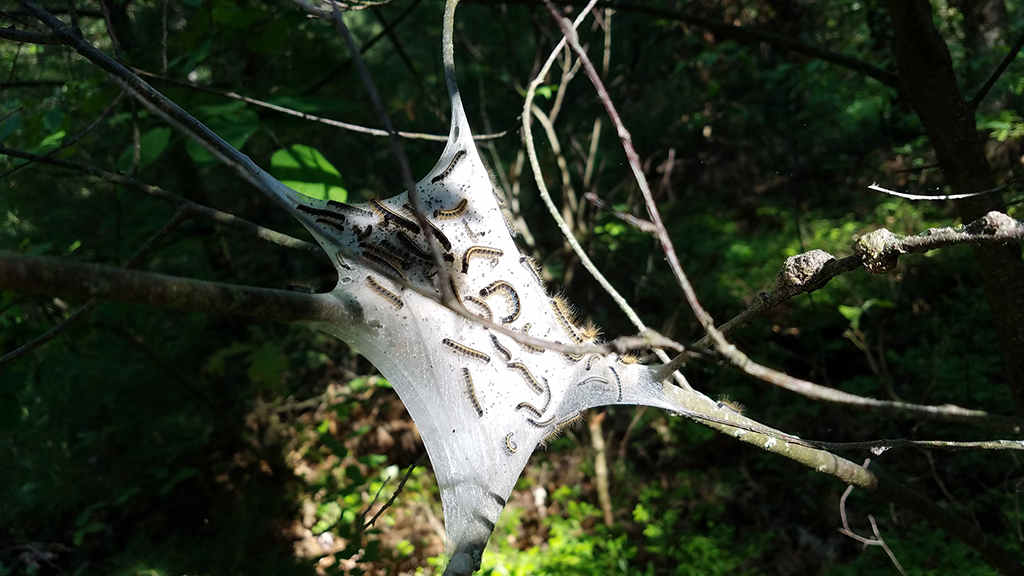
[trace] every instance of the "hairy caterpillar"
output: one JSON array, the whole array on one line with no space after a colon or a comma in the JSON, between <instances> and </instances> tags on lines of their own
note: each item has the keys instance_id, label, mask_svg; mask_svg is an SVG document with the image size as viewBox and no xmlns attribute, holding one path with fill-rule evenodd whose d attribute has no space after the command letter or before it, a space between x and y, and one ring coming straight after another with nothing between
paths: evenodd
<instances>
[{"instance_id":1,"label":"hairy caterpillar","mask_svg":"<svg viewBox=\"0 0 1024 576\"><path fill-rule=\"evenodd\" d=\"M464 298L464 302L472 303L475 306L480 310L479 316L489 321L493 319L493 315L489 306L483 301L471 295Z\"/></svg>"},{"instance_id":2,"label":"hairy caterpillar","mask_svg":"<svg viewBox=\"0 0 1024 576\"><path fill-rule=\"evenodd\" d=\"M507 451L512 454L516 453L518 448L516 444L512 440L513 435L514 437L515 432L510 432L506 435L505 442L505 446Z\"/></svg>"},{"instance_id":3,"label":"hairy caterpillar","mask_svg":"<svg viewBox=\"0 0 1024 576\"><path fill-rule=\"evenodd\" d=\"M509 362L506 367L518 371L527 383L537 394L545 394L545 387L541 385L539 381L534 377L532 373L526 365L520 362Z\"/></svg>"},{"instance_id":4,"label":"hairy caterpillar","mask_svg":"<svg viewBox=\"0 0 1024 576\"><path fill-rule=\"evenodd\" d=\"M462 215L465 211L468 205L468 200L463 197L453 209L449 210L441 210L439 209L434 211L434 218L441 220L444 220L456 218Z\"/></svg>"},{"instance_id":5,"label":"hairy caterpillar","mask_svg":"<svg viewBox=\"0 0 1024 576\"><path fill-rule=\"evenodd\" d=\"M484 412L476 393L474 383L468 368L463 367L462 369L463 379L466 384L467 390L467 394L474 408L477 412L479 417L482 417Z\"/></svg>"},{"instance_id":6,"label":"hairy caterpillar","mask_svg":"<svg viewBox=\"0 0 1024 576\"><path fill-rule=\"evenodd\" d=\"M397 309L403 309L404 303L400 298L400 297L389 290L379 283L376 279L371 276L367 276L366 279L369 286L375 291L383 297Z\"/></svg>"},{"instance_id":7,"label":"hairy caterpillar","mask_svg":"<svg viewBox=\"0 0 1024 576\"><path fill-rule=\"evenodd\" d=\"M327 205L330 208L351 213L365 217L369 217L373 215L373 213L364 209L357 207L353 205L332 200L328 200Z\"/></svg>"},{"instance_id":8,"label":"hairy caterpillar","mask_svg":"<svg viewBox=\"0 0 1024 576\"><path fill-rule=\"evenodd\" d=\"M509 303L511 306L511 311L510 315L502 318L500 323L507 324L513 322L519 317L521 309L518 294L512 285L505 280L499 280L480 290L479 295L485 299L499 290L504 290L508 298Z\"/></svg>"},{"instance_id":9,"label":"hairy caterpillar","mask_svg":"<svg viewBox=\"0 0 1024 576\"><path fill-rule=\"evenodd\" d=\"M421 231L419 226L414 222L397 213L389 208L378 199L370 199L370 205L383 219L385 223L391 221L400 227L412 232L417 233Z\"/></svg>"},{"instance_id":10,"label":"hairy caterpillar","mask_svg":"<svg viewBox=\"0 0 1024 576\"><path fill-rule=\"evenodd\" d=\"M428 220L427 223L430 228L433 235L441 244L444 248L446 250L450 251L452 247L451 243L438 227ZM403 209L412 214L417 213L409 203L403 203ZM420 231L418 225L416 231Z\"/></svg>"},{"instance_id":11,"label":"hairy caterpillar","mask_svg":"<svg viewBox=\"0 0 1024 576\"><path fill-rule=\"evenodd\" d=\"M389 273L395 277L401 278L404 280L408 280L405 276L394 263L372 251L364 249L363 257L383 269L383 271Z\"/></svg>"},{"instance_id":12,"label":"hairy caterpillar","mask_svg":"<svg viewBox=\"0 0 1024 576\"><path fill-rule=\"evenodd\" d=\"M464 345L449 338L444 338L442 343L457 352L464 355L486 362L490 362L490 356L484 353Z\"/></svg>"},{"instance_id":13,"label":"hairy caterpillar","mask_svg":"<svg viewBox=\"0 0 1024 576\"><path fill-rule=\"evenodd\" d=\"M470 260L473 257L478 257L489 258L495 261L504 254L501 249L482 246L472 246L467 249L463 257L463 263L462 270L463 274L467 274L469 270Z\"/></svg>"},{"instance_id":14,"label":"hairy caterpillar","mask_svg":"<svg viewBox=\"0 0 1024 576\"><path fill-rule=\"evenodd\" d=\"M520 346L525 350L529 352L537 354L541 354L545 352L545 348L539 347L524 343L520 343ZM533 323L528 323L523 326L522 332L529 337L529 331Z\"/></svg>"},{"instance_id":15,"label":"hairy caterpillar","mask_svg":"<svg viewBox=\"0 0 1024 576\"><path fill-rule=\"evenodd\" d=\"M500 355L504 358L506 362L511 361L512 357L511 352L505 347L501 344L497 337L493 334L489 334L493 345Z\"/></svg>"},{"instance_id":16,"label":"hairy caterpillar","mask_svg":"<svg viewBox=\"0 0 1024 576\"><path fill-rule=\"evenodd\" d=\"M466 150L459 150L455 155L447 168L439 174L431 179L431 183L435 184L441 181L451 174L459 161L467 155Z\"/></svg>"},{"instance_id":17,"label":"hairy caterpillar","mask_svg":"<svg viewBox=\"0 0 1024 576\"><path fill-rule=\"evenodd\" d=\"M322 217L317 217L315 220L316 222L324 225L334 229L340 232L345 232L345 227L340 223L331 219Z\"/></svg>"},{"instance_id":18,"label":"hairy caterpillar","mask_svg":"<svg viewBox=\"0 0 1024 576\"><path fill-rule=\"evenodd\" d=\"M403 231L399 231L398 235L397 235L399 242L405 245L413 255L427 262L433 262L434 260L433 255L428 251L422 248ZM452 262L454 261L454 256L446 253L442 255L445 261Z\"/></svg>"}]
</instances>

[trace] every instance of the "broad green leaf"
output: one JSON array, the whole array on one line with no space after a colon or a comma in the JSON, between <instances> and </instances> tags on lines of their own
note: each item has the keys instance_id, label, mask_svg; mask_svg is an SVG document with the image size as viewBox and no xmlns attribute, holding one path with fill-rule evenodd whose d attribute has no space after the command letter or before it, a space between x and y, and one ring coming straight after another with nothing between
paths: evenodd
<instances>
[{"instance_id":1,"label":"broad green leaf","mask_svg":"<svg viewBox=\"0 0 1024 576\"><path fill-rule=\"evenodd\" d=\"M168 127L163 127L150 130L143 134L140 139L140 159L138 169L139 171L143 170L155 161L166 149L169 142L172 129ZM130 168L133 155L133 145L130 143L120 157L116 165L119 170L125 171Z\"/></svg>"},{"instance_id":2,"label":"broad green leaf","mask_svg":"<svg viewBox=\"0 0 1024 576\"><path fill-rule=\"evenodd\" d=\"M197 116L212 130L236 149L241 149L258 128L259 120L255 112L248 110L243 102L233 102L228 104L202 107ZM186 149L195 162L201 166L208 167L218 165L219 161L202 147L190 140L186 145Z\"/></svg>"},{"instance_id":3,"label":"broad green leaf","mask_svg":"<svg viewBox=\"0 0 1024 576\"><path fill-rule=\"evenodd\" d=\"M315 198L343 202L347 201L347 191L344 187L340 172L316 149L308 146L297 144L278 151L271 158L271 173L289 187L302 194Z\"/></svg>"}]
</instances>

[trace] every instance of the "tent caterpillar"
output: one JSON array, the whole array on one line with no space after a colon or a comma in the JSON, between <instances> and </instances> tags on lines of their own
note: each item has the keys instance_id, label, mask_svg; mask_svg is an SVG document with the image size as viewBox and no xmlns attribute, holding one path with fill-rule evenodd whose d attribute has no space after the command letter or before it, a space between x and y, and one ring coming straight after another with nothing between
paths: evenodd
<instances>
[{"instance_id":1,"label":"tent caterpillar","mask_svg":"<svg viewBox=\"0 0 1024 576\"><path fill-rule=\"evenodd\" d=\"M577 425L584 420L582 412L577 412L576 414L568 416L560 421L555 425L555 429L541 440L541 444L546 445L561 435L564 431Z\"/></svg>"},{"instance_id":2,"label":"tent caterpillar","mask_svg":"<svg viewBox=\"0 0 1024 576\"><path fill-rule=\"evenodd\" d=\"M449 275L448 280L449 286L452 294L459 303L463 305L463 301L460 296L453 276Z\"/></svg>"},{"instance_id":3,"label":"tent caterpillar","mask_svg":"<svg viewBox=\"0 0 1024 576\"><path fill-rule=\"evenodd\" d=\"M478 315L489 321L493 320L493 315L489 306L483 301L471 295L464 297L464 302L471 303L482 311Z\"/></svg>"},{"instance_id":4,"label":"tent caterpillar","mask_svg":"<svg viewBox=\"0 0 1024 576\"><path fill-rule=\"evenodd\" d=\"M458 162L467 155L466 150L459 150L454 156L450 164L444 171L431 179L431 184L435 184L443 180L452 173Z\"/></svg>"},{"instance_id":5,"label":"tent caterpillar","mask_svg":"<svg viewBox=\"0 0 1024 576\"><path fill-rule=\"evenodd\" d=\"M453 209L449 210L441 210L439 209L434 211L434 218L441 220L453 219L462 215L465 211L468 205L468 200L463 197Z\"/></svg>"},{"instance_id":6,"label":"tent caterpillar","mask_svg":"<svg viewBox=\"0 0 1024 576\"><path fill-rule=\"evenodd\" d=\"M430 262L434 261L433 255L428 251L423 249L417 244L403 231L399 231L398 236L397 235L399 242L405 245L413 255L424 261ZM446 253L442 255L444 260L450 262L454 262L454 256Z\"/></svg>"},{"instance_id":7,"label":"tent caterpillar","mask_svg":"<svg viewBox=\"0 0 1024 576\"><path fill-rule=\"evenodd\" d=\"M347 270L352 270L352 266L346 261L343 255L341 250L335 251L335 259L339 266Z\"/></svg>"},{"instance_id":8,"label":"tent caterpillar","mask_svg":"<svg viewBox=\"0 0 1024 576\"><path fill-rule=\"evenodd\" d=\"M522 402L516 406L516 410L527 410L531 412L538 418L542 415L542 411L527 402Z\"/></svg>"},{"instance_id":9,"label":"tent caterpillar","mask_svg":"<svg viewBox=\"0 0 1024 576\"><path fill-rule=\"evenodd\" d=\"M332 200L328 200L327 204L328 208L351 213L365 217L369 217L373 215L373 213L367 210L357 207L353 205Z\"/></svg>"},{"instance_id":10,"label":"tent caterpillar","mask_svg":"<svg viewBox=\"0 0 1024 576\"><path fill-rule=\"evenodd\" d=\"M592 382L596 382L602 384L607 384L608 380L604 378L593 376L584 379L577 384L577 386L581 386Z\"/></svg>"},{"instance_id":11,"label":"tent caterpillar","mask_svg":"<svg viewBox=\"0 0 1024 576\"><path fill-rule=\"evenodd\" d=\"M489 355L464 345L449 338L444 338L442 343L457 352L464 355L486 362L490 361Z\"/></svg>"},{"instance_id":12,"label":"tent caterpillar","mask_svg":"<svg viewBox=\"0 0 1024 576\"><path fill-rule=\"evenodd\" d=\"M543 428L549 426L555 421L556 415L552 415L551 417L543 421L539 421L533 418L527 418L527 421L531 424L535 426Z\"/></svg>"},{"instance_id":13,"label":"tent caterpillar","mask_svg":"<svg viewBox=\"0 0 1024 576\"><path fill-rule=\"evenodd\" d=\"M412 232L417 233L421 231L419 226L414 222L392 210L384 204L378 199L370 199L370 207L381 216L385 223L391 221L400 227Z\"/></svg>"},{"instance_id":14,"label":"tent caterpillar","mask_svg":"<svg viewBox=\"0 0 1024 576\"><path fill-rule=\"evenodd\" d=\"M724 408L732 411L738 414L743 414L745 407L744 405L732 399L726 395L720 395L717 401L717 407L720 409Z\"/></svg>"},{"instance_id":15,"label":"tent caterpillar","mask_svg":"<svg viewBox=\"0 0 1024 576\"><path fill-rule=\"evenodd\" d=\"M510 432L506 435L505 442L505 446L507 451L511 454L517 453L518 446L513 442L512 438L516 432L512 431L514 432Z\"/></svg>"},{"instance_id":16,"label":"tent caterpillar","mask_svg":"<svg viewBox=\"0 0 1024 576\"><path fill-rule=\"evenodd\" d=\"M482 417L484 412L476 393L474 383L468 368L463 367L462 370L463 379L466 384L467 390L467 394L471 402L479 417Z\"/></svg>"},{"instance_id":17,"label":"tent caterpillar","mask_svg":"<svg viewBox=\"0 0 1024 576\"><path fill-rule=\"evenodd\" d=\"M577 332L575 327L572 322L573 316L571 309L566 301L560 295L550 300L551 307L564 331L575 344L582 345L584 341Z\"/></svg>"},{"instance_id":18,"label":"tent caterpillar","mask_svg":"<svg viewBox=\"0 0 1024 576\"><path fill-rule=\"evenodd\" d=\"M318 217L314 220L318 223L323 225L334 229L340 232L344 232L345 228L342 224L336 221L326 218L322 217Z\"/></svg>"},{"instance_id":19,"label":"tent caterpillar","mask_svg":"<svg viewBox=\"0 0 1024 576\"><path fill-rule=\"evenodd\" d=\"M618 389L618 394L617 401L621 403L622 397L622 385L621 380L617 372L614 367L609 365L609 369L615 378Z\"/></svg>"},{"instance_id":20,"label":"tent caterpillar","mask_svg":"<svg viewBox=\"0 0 1024 576\"><path fill-rule=\"evenodd\" d=\"M545 387L541 385L539 381L534 377L532 373L526 365L520 362L511 362L506 365L509 369L517 370L527 383L537 394L545 394Z\"/></svg>"},{"instance_id":21,"label":"tent caterpillar","mask_svg":"<svg viewBox=\"0 0 1024 576\"><path fill-rule=\"evenodd\" d=\"M356 233L357 237L360 241L364 240L369 237L372 232L373 226L368 224L365 229L363 229L357 226L353 226L353 229Z\"/></svg>"},{"instance_id":22,"label":"tent caterpillar","mask_svg":"<svg viewBox=\"0 0 1024 576\"><path fill-rule=\"evenodd\" d=\"M452 247L452 244L436 225L435 225L427 219L427 223L430 228L433 235L441 244L445 250L450 251ZM416 214L415 209L408 203L403 203L403 209L412 214ZM416 231L420 231L418 225Z\"/></svg>"},{"instance_id":23,"label":"tent caterpillar","mask_svg":"<svg viewBox=\"0 0 1024 576\"><path fill-rule=\"evenodd\" d=\"M545 348L539 347L524 343L520 343L520 346L525 350L532 353L539 354L544 353ZM526 323L523 327L522 331L525 335L529 336L529 331L533 323Z\"/></svg>"},{"instance_id":24,"label":"tent caterpillar","mask_svg":"<svg viewBox=\"0 0 1024 576\"><path fill-rule=\"evenodd\" d=\"M519 298L517 292L511 284L503 280L499 280L480 290L479 295L485 299L499 290L504 290L508 298L509 303L511 306L511 312L509 316L501 318L500 322L504 324L508 324L515 321L519 317L521 309Z\"/></svg>"},{"instance_id":25,"label":"tent caterpillar","mask_svg":"<svg viewBox=\"0 0 1024 576\"><path fill-rule=\"evenodd\" d=\"M512 357L511 352L501 344L497 337L493 334L489 334L493 345L500 355L504 358L506 362L511 361Z\"/></svg>"},{"instance_id":26,"label":"tent caterpillar","mask_svg":"<svg viewBox=\"0 0 1024 576\"><path fill-rule=\"evenodd\" d=\"M363 248L364 254L372 254L377 257L388 261L393 267L405 270L409 269L409 263L402 255L386 249L381 245L376 245L361 243L359 247Z\"/></svg>"},{"instance_id":27,"label":"tent caterpillar","mask_svg":"<svg viewBox=\"0 0 1024 576\"><path fill-rule=\"evenodd\" d=\"M469 272L470 258L477 256L490 259L496 262L497 258L501 257L504 253L501 249L482 246L472 246L467 249L463 257L463 262L462 271L464 275Z\"/></svg>"},{"instance_id":28,"label":"tent caterpillar","mask_svg":"<svg viewBox=\"0 0 1024 576\"><path fill-rule=\"evenodd\" d=\"M530 272L532 272L535 278L542 287L544 286L540 267L534 259L524 255L520 257L520 263L524 265Z\"/></svg>"},{"instance_id":29,"label":"tent caterpillar","mask_svg":"<svg viewBox=\"0 0 1024 576\"><path fill-rule=\"evenodd\" d=\"M386 258L381 256L370 250L364 249L363 256L364 258L380 267L384 272L407 281L406 277L396 265Z\"/></svg>"},{"instance_id":30,"label":"tent caterpillar","mask_svg":"<svg viewBox=\"0 0 1024 576\"><path fill-rule=\"evenodd\" d=\"M389 290L382 285L372 276L367 276L366 279L369 286L375 291L387 300L394 306L397 311L403 308L404 304L400 297Z\"/></svg>"},{"instance_id":31,"label":"tent caterpillar","mask_svg":"<svg viewBox=\"0 0 1024 576\"><path fill-rule=\"evenodd\" d=\"M312 216L335 219L335 220L344 221L347 219L344 215L336 213L326 209L318 208L302 204L298 204L295 208L299 211Z\"/></svg>"}]
</instances>

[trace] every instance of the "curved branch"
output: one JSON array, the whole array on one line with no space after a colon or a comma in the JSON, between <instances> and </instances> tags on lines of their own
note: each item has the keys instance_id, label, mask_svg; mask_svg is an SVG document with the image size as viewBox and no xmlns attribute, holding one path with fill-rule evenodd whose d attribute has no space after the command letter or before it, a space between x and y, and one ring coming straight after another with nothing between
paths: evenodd
<instances>
[{"instance_id":1,"label":"curved branch","mask_svg":"<svg viewBox=\"0 0 1024 576\"><path fill-rule=\"evenodd\" d=\"M339 324L354 322L359 310L346 308L344 304L331 294L303 294L289 291L243 286L120 269L110 266L67 261L53 258L26 256L0 251L0 288L17 291L80 299L95 299L153 306L191 312L235 315L286 322L328 322Z\"/></svg>"}]
</instances>

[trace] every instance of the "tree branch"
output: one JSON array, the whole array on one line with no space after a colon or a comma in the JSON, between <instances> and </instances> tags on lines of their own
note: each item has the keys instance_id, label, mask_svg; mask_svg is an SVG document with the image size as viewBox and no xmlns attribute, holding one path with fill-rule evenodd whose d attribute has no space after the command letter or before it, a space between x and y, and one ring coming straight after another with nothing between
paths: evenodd
<instances>
[{"instance_id":1,"label":"tree branch","mask_svg":"<svg viewBox=\"0 0 1024 576\"><path fill-rule=\"evenodd\" d=\"M104 170L89 164L52 158L47 155L38 155L18 150L0 146L0 154L49 164L91 175L102 180L127 187L170 203L191 214L205 218L250 234L262 240L288 248L299 250L319 255L323 253L316 245L270 229L234 215L196 203L158 187L141 182L128 176Z\"/></svg>"},{"instance_id":2,"label":"tree branch","mask_svg":"<svg viewBox=\"0 0 1024 576\"><path fill-rule=\"evenodd\" d=\"M977 109L991 89L1020 51L1024 46L1024 32L1022 32L1015 43L1010 49L1004 58L971 100L970 103L973 108Z\"/></svg>"},{"instance_id":3,"label":"tree branch","mask_svg":"<svg viewBox=\"0 0 1024 576\"><path fill-rule=\"evenodd\" d=\"M17 291L80 299L95 299L153 306L189 312L235 315L286 322L328 322L339 324L358 322L359 309L345 304L332 294L304 294L288 291L235 285L120 269L110 266L67 261L53 258L26 256L0 251L0 288Z\"/></svg>"},{"instance_id":4,"label":"tree branch","mask_svg":"<svg viewBox=\"0 0 1024 576\"><path fill-rule=\"evenodd\" d=\"M0 39L23 43L42 45L59 45L64 43L62 39L52 34L44 34L33 32L18 30L14 28L0 28Z\"/></svg>"}]
</instances>

